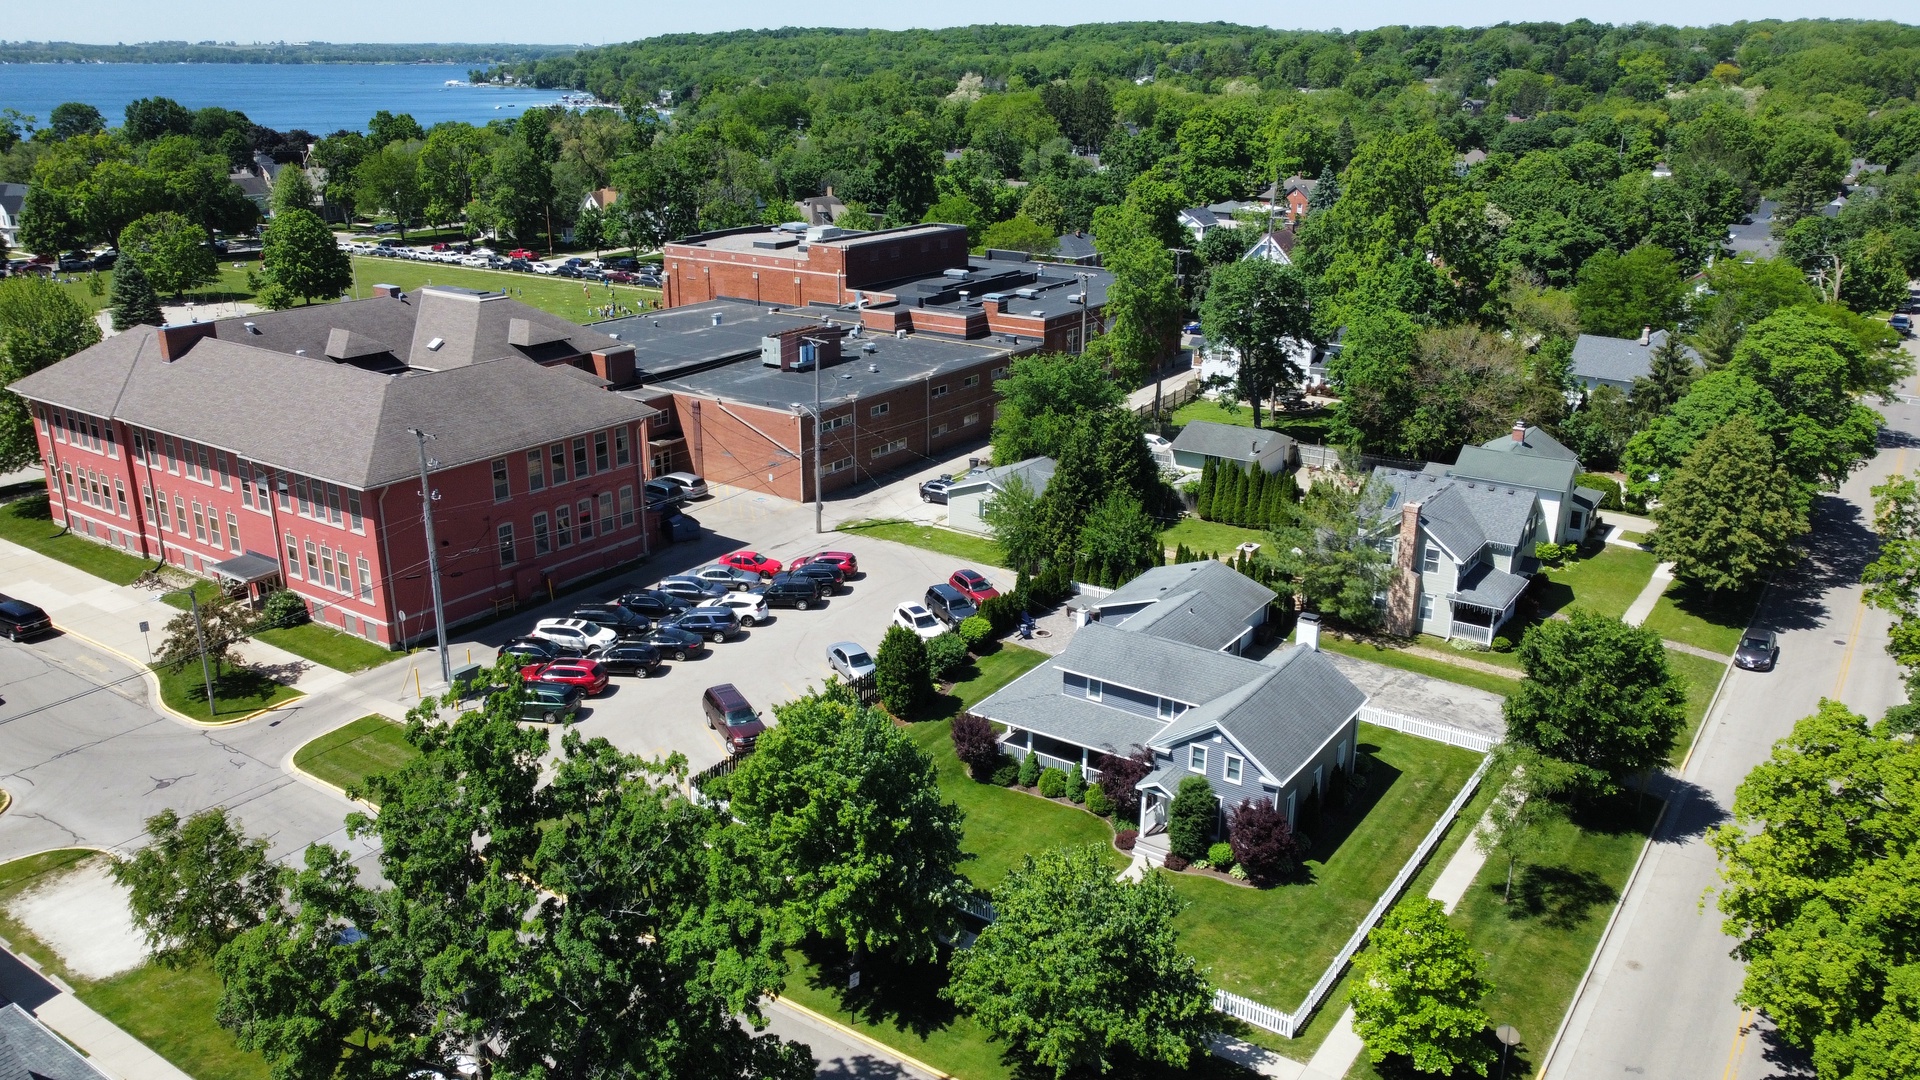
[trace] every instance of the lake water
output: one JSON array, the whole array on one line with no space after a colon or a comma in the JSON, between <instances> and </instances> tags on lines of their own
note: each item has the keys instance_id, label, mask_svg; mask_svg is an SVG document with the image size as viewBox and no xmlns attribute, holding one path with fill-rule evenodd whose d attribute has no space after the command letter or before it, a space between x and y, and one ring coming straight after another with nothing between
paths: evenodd
<instances>
[{"instance_id":1,"label":"lake water","mask_svg":"<svg viewBox=\"0 0 1920 1080\"><path fill-rule=\"evenodd\" d=\"M43 127L55 105L71 100L99 107L111 126L121 123L127 103L150 95L172 98L191 110L214 105L240 110L256 123L280 130L300 128L321 136L343 128L361 130L377 109L410 113L425 127L451 119L480 124L521 113L525 108L558 103L560 91L484 86L444 86L447 79L465 80L468 64L0 64L0 106L38 117Z\"/></svg>"}]
</instances>

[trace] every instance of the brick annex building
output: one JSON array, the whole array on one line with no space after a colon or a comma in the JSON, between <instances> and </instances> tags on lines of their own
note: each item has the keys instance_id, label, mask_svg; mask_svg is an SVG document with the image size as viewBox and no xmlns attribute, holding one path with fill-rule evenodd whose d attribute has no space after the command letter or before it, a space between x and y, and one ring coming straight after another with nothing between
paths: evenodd
<instances>
[{"instance_id":1,"label":"brick annex building","mask_svg":"<svg viewBox=\"0 0 1920 1080\"><path fill-rule=\"evenodd\" d=\"M426 432L447 622L468 621L647 553L652 543L642 492L653 407L608 389L633 369L633 347L495 293L432 286L411 295L380 285L374 298L121 333L11 385L34 414L54 520L78 535L260 592L281 584L303 596L317 621L389 645L433 632L415 429Z\"/></svg>"}]
</instances>

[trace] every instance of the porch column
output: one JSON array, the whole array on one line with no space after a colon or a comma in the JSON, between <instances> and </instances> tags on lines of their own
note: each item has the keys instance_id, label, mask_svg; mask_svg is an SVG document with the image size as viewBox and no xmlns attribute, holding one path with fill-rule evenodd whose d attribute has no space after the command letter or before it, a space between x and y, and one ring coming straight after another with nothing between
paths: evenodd
<instances>
[{"instance_id":1,"label":"porch column","mask_svg":"<svg viewBox=\"0 0 1920 1080\"><path fill-rule=\"evenodd\" d=\"M1083 746L1082 749L1081 761L1080 762L1083 774L1086 770L1089 764L1090 759L1089 754L1089 750Z\"/></svg>"}]
</instances>

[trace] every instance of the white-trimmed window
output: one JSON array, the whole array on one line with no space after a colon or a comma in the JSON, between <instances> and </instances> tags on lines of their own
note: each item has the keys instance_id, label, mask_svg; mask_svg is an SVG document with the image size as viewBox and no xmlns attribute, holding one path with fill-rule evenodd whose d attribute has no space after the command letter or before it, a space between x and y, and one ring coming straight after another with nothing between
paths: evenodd
<instances>
[{"instance_id":1,"label":"white-trimmed window","mask_svg":"<svg viewBox=\"0 0 1920 1080\"><path fill-rule=\"evenodd\" d=\"M633 495L633 489L631 485L624 485L619 490L620 525L627 528L635 523L635 515Z\"/></svg>"},{"instance_id":2,"label":"white-trimmed window","mask_svg":"<svg viewBox=\"0 0 1920 1080\"><path fill-rule=\"evenodd\" d=\"M853 416L851 412L841 415L825 418L821 425L822 431L832 431L850 425L853 420Z\"/></svg>"},{"instance_id":3,"label":"white-trimmed window","mask_svg":"<svg viewBox=\"0 0 1920 1080\"><path fill-rule=\"evenodd\" d=\"M359 596L364 601L371 601L373 597L373 587L370 566L367 559L363 556L357 556L356 561L359 584Z\"/></svg>"},{"instance_id":4,"label":"white-trimmed window","mask_svg":"<svg viewBox=\"0 0 1920 1080\"><path fill-rule=\"evenodd\" d=\"M610 467L610 456L608 436L606 432L598 432L593 436L595 472L606 472Z\"/></svg>"},{"instance_id":5,"label":"white-trimmed window","mask_svg":"<svg viewBox=\"0 0 1920 1080\"><path fill-rule=\"evenodd\" d=\"M600 528L603 534L611 531L615 528L613 492L601 492L598 497L599 507L598 511L601 524Z\"/></svg>"},{"instance_id":6,"label":"white-trimmed window","mask_svg":"<svg viewBox=\"0 0 1920 1080\"><path fill-rule=\"evenodd\" d=\"M1207 768L1207 748L1200 745L1190 745L1188 767L1189 771L1204 774Z\"/></svg>"},{"instance_id":7,"label":"white-trimmed window","mask_svg":"<svg viewBox=\"0 0 1920 1080\"><path fill-rule=\"evenodd\" d=\"M1102 680L1088 679L1086 686L1086 696L1088 700L1099 702L1103 699L1104 687Z\"/></svg>"},{"instance_id":8,"label":"white-trimmed window","mask_svg":"<svg viewBox=\"0 0 1920 1080\"><path fill-rule=\"evenodd\" d=\"M513 565L516 561L514 527L511 522L503 522L497 528L497 539L500 561L500 565L504 567Z\"/></svg>"},{"instance_id":9,"label":"white-trimmed window","mask_svg":"<svg viewBox=\"0 0 1920 1080\"><path fill-rule=\"evenodd\" d=\"M551 482L555 487L567 481L566 467L566 447L564 443L555 443L550 446L549 451Z\"/></svg>"},{"instance_id":10,"label":"white-trimmed window","mask_svg":"<svg viewBox=\"0 0 1920 1080\"><path fill-rule=\"evenodd\" d=\"M947 423L942 423L935 426L931 431L930 437L938 437L944 435L950 430Z\"/></svg>"},{"instance_id":11,"label":"white-trimmed window","mask_svg":"<svg viewBox=\"0 0 1920 1080\"><path fill-rule=\"evenodd\" d=\"M836 473L854 468L854 459L850 456L846 456L827 463L824 467L824 472L831 474Z\"/></svg>"},{"instance_id":12,"label":"white-trimmed window","mask_svg":"<svg viewBox=\"0 0 1920 1080\"><path fill-rule=\"evenodd\" d=\"M593 538L594 534L594 500L590 497L578 501L578 530L579 538L583 543Z\"/></svg>"},{"instance_id":13,"label":"white-trimmed window","mask_svg":"<svg viewBox=\"0 0 1920 1080\"><path fill-rule=\"evenodd\" d=\"M230 548L237 553L242 551L238 518L234 512L226 511L225 516Z\"/></svg>"},{"instance_id":14,"label":"white-trimmed window","mask_svg":"<svg viewBox=\"0 0 1920 1080\"><path fill-rule=\"evenodd\" d=\"M930 391L931 398L940 398L946 396L949 392L950 388L948 384L943 383L932 387Z\"/></svg>"},{"instance_id":15,"label":"white-trimmed window","mask_svg":"<svg viewBox=\"0 0 1920 1080\"><path fill-rule=\"evenodd\" d=\"M1227 752L1223 757L1223 776L1228 781L1236 783L1241 782L1243 770L1243 760L1240 756Z\"/></svg>"},{"instance_id":16,"label":"white-trimmed window","mask_svg":"<svg viewBox=\"0 0 1920 1080\"><path fill-rule=\"evenodd\" d=\"M534 538L534 547L536 556L548 555L551 551L551 544L548 515L543 511L532 515L532 526Z\"/></svg>"},{"instance_id":17,"label":"white-trimmed window","mask_svg":"<svg viewBox=\"0 0 1920 1080\"><path fill-rule=\"evenodd\" d=\"M588 441L586 435L572 439L573 457L573 475L576 479L589 474Z\"/></svg>"},{"instance_id":18,"label":"white-trimmed window","mask_svg":"<svg viewBox=\"0 0 1920 1080\"><path fill-rule=\"evenodd\" d=\"M1426 573L1434 573L1439 571L1441 554L1439 547L1431 542L1423 543L1422 557L1422 571Z\"/></svg>"},{"instance_id":19,"label":"white-trimmed window","mask_svg":"<svg viewBox=\"0 0 1920 1080\"><path fill-rule=\"evenodd\" d=\"M491 468L493 491L493 498L496 503L507 500L511 493L507 459L502 458L491 461Z\"/></svg>"},{"instance_id":20,"label":"white-trimmed window","mask_svg":"<svg viewBox=\"0 0 1920 1080\"><path fill-rule=\"evenodd\" d=\"M990 378L995 381L1006 378L1008 370L1005 366L991 368Z\"/></svg>"},{"instance_id":21,"label":"white-trimmed window","mask_svg":"<svg viewBox=\"0 0 1920 1080\"><path fill-rule=\"evenodd\" d=\"M890 402L881 402L870 407L870 417L880 417L886 415L890 412Z\"/></svg>"},{"instance_id":22,"label":"white-trimmed window","mask_svg":"<svg viewBox=\"0 0 1920 1080\"><path fill-rule=\"evenodd\" d=\"M876 459L905 450L907 445L907 440L903 438L894 440L873 448L870 452L870 457Z\"/></svg>"},{"instance_id":23,"label":"white-trimmed window","mask_svg":"<svg viewBox=\"0 0 1920 1080\"><path fill-rule=\"evenodd\" d=\"M979 423L980 415L978 412L974 412L964 415L962 422L962 426L973 426Z\"/></svg>"},{"instance_id":24,"label":"white-trimmed window","mask_svg":"<svg viewBox=\"0 0 1920 1080\"><path fill-rule=\"evenodd\" d=\"M631 455L628 430L625 426L613 429L614 441L614 456L615 464L619 466L625 466L631 463Z\"/></svg>"},{"instance_id":25,"label":"white-trimmed window","mask_svg":"<svg viewBox=\"0 0 1920 1080\"><path fill-rule=\"evenodd\" d=\"M1430 593L1423 593L1420 598L1419 605L1419 618L1423 620L1431 620L1434 616L1434 596Z\"/></svg>"},{"instance_id":26,"label":"white-trimmed window","mask_svg":"<svg viewBox=\"0 0 1920 1080\"><path fill-rule=\"evenodd\" d=\"M977 373L966 377L963 381L963 388L971 388L979 385L980 377Z\"/></svg>"},{"instance_id":27,"label":"white-trimmed window","mask_svg":"<svg viewBox=\"0 0 1920 1080\"><path fill-rule=\"evenodd\" d=\"M555 526L557 537L557 543L560 548L566 548L571 546L573 542L572 515L571 507L563 504L555 508Z\"/></svg>"},{"instance_id":28,"label":"white-trimmed window","mask_svg":"<svg viewBox=\"0 0 1920 1080\"><path fill-rule=\"evenodd\" d=\"M545 462L543 451L536 449L526 452L529 491L542 491L545 486Z\"/></svg>"},{"instance_id":29,"label":"white-trimmed window","mask_svg":"<svg viewBox=\"0 0 1920 1080\"><path fill-rule=\"evenodd\" d=\"M294 533L288 532L285 537L286 549L286 567L289 575L296 578L302 577L301 568L300 543Z\"/></svg>"}]
</instances>

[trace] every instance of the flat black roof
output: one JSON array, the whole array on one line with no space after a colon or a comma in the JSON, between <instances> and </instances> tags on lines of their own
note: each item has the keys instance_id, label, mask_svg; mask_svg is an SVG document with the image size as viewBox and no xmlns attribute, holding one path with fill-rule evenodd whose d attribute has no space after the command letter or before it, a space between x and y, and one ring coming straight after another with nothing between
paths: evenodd
<instances>
[{"instance_id":1,"label":"flat black roof","mask_svg":"<svg viewBox=\"0 0 1920 1080\"><path fill-rule=\"evenodd\" d=\"M822 402L836 402L855 397L869 397L930 380L980 364L1034 350L1038 343L1026 338L1018 348L991 337L974 342L923 334L910 334L903 339L873 334L841 339L842 360L825 365L818 374ZM786 411L795 402L812 405L816 377L812 370L786 371L763 364L757 355L682 376L658 380L658 387Z\"/></svg>"},{"instance_id":2,"label":"flat black roof","mask_svg":"<svg viewBox=\"0 0 1920 1080\"><path fill-rule=\"evenodd\" d=\"M1003 258L969 257L965 275L955 272L924 275L871 286L866 291L893 294L902 307L958 312L979 310L987 296L1000 295L1005 314L1050 319L1066 314L1077 314L1082 308L1067 298L1080 293L1083 273L1091 307L1103 308L1113 276L1112 272L1096 267ZM959 294L962 290L968 294L964 301Z\"/></svg>"},{"instance_id":3,"label":"flat black roof","mask_svg":"<svg viewBox=\"0 0 1920 1080\"><path fill-rule=\"evenodd\" d=\"M820 321L741 301L720 300L673 308L591 324L595 330L635 346L636 370L643 382L650 382L751 355L757 360L763 338L804 323ZM856 320L850 311L837 321L847 326Z\"/></svg>"}]
</instances>

